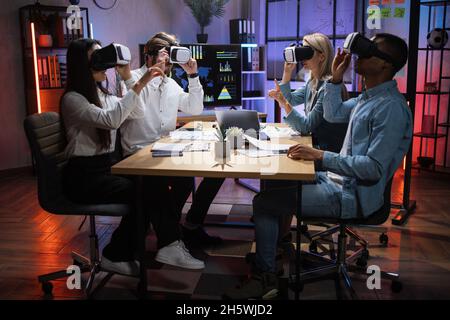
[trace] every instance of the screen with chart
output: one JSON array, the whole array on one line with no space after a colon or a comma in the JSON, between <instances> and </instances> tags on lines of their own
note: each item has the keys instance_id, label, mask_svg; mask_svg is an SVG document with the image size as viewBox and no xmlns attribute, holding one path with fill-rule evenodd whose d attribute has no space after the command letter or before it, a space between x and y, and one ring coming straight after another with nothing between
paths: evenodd
<instances>
[{"instance_id":1,"label":"screen with chart","mask_svg":"<svg viewBox=\"0 0 450 320\"><path fill-rule=\"evenodd\" d=\"M190 48L193 58L197 59L199 77L204 91L204 106L240 106L242 103L241 80L241 49L240 45L212 45L190 44L181 45ZM172 77L177 83L181 85L186 92L188 91L188 79L186 74L180 66L175 64L172 71Z\"/></svg>"}]
</instances>

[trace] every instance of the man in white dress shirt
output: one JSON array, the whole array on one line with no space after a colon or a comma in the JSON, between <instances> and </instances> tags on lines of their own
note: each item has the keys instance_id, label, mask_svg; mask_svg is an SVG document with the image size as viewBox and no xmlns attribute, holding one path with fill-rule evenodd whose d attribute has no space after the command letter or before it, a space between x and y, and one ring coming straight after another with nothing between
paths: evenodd
<instances>
[{"instance_id":1,"label":"man in white dress shirt","mask_svg":"<svg viewBox=\"0 0 450 320\"><path fill-rule=\"evenodd\" d=\"M171 66L168 53L171 45L177 45L176 38L164 32L160 32L150 39L145 47L146 64L139 69L132 71L132 78L124 82L128 91L138 79L152 66L161 61L165 61L165 77L161 77L158 81L149 83L142 91L141 98L144 104L145 116L140 119L127 119L120 128L123 155L128 156L147 146L176 129L176 125L178 110L194 115L200 114L203 110L203 90L197 72L197 62L193 59L181 66L186 72L189 80L189 93L185 92L174 80L169 77ZM191 269L199 269L204 267L204 263L190 255L181 239L181 232L179 225L182 209L193 187L193 178L175 177L149 177L144 179L144 192L150 192L159 196L153 198L160 199L159 203L149 203L145 210L152 210L152 223L158 239L157 245L159 250L155 259L160 262Z\"/></svg>"}]
</instances>

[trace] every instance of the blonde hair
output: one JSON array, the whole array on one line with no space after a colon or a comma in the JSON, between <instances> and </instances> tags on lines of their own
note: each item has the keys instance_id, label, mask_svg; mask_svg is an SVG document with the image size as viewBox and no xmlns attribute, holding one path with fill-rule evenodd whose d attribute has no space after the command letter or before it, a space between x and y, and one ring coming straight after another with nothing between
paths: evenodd
<instances>
[{"instance_id":1,"label":"blonde hair","mask_svg":"<svg viewBox=\"0 0 450 320\"><path fill-rule=\"evenodd\" d=\"M311 73L313 88L317 88L318 81L324 80L328 80L331 76L332 70L332 65L334 57L334 51L331 43L328 37L321 33L312 33L314 34L304 35L303 40L304 44L308 45L316 51L320 52L324 55L325 59L321 64L319 70L319 77L317 80Z\"/></svg>"}]
</instances>

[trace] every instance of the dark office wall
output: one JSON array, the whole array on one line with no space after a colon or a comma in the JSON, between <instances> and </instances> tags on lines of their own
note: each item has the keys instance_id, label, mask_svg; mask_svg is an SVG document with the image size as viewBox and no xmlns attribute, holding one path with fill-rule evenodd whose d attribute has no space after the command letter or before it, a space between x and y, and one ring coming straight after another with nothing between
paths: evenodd
<instances>
[{"instance_id":1,"label":"dark office wall","mask_svg":"<svg viewBox=\"0 0 450 320\"><path fill-rule=\"evenodd\" d=\"M22 6L35 3L31 0L18 0L12 1L0 0L0 130L0 170L22 167L30 165L30 156L22 125L25 113L24 85L18 9ZM89 8L90 17L94 27L94 36L106 44L115 41L129 46L135 59L132 63L132 67L138 67L138 44L146 41L154 33L162 30L174 33L185 42L194 42L199 29L189 10L184 4L184 0L119 0L117 5L114 9L105 11L95 7L92 0L80 0L80 6ZM206 28L210 43L229 43L228 20L240 17L250 11L254 12L252 16L260 22L257 14L261 2L263 7L265 0L231 0L226 6L225 16L221 19L214 18L212 24ZM65 6L69 5L69 0L39 0L42 5L58 5Z\"/></svg>"}]
</instances>

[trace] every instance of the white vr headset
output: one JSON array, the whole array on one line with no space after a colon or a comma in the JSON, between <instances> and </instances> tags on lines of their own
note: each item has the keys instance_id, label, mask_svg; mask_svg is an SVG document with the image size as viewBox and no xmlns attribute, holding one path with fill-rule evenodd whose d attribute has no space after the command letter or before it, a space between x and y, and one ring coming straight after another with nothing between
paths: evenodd
<instances>
[{"instance_id":1,"label":"white vr headset","mask_svg":"<svg viewBox=\"0 0 450 320\"><path fill-rule=\"evenodd\" d=\"M169 55L170 59L170 63L185 64L191 59L191 52L189 48L177 46L171 46Z\"/></svg>"}]
</instances>

